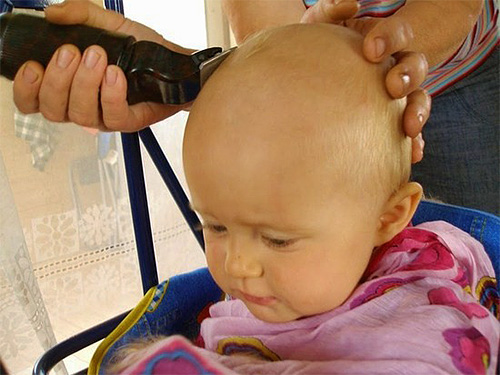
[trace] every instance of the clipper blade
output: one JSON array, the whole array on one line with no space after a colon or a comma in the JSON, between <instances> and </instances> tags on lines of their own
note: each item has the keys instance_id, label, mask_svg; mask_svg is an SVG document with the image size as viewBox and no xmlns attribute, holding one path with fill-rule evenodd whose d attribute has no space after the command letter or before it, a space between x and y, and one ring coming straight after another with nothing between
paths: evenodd
<instances>
[{"instance_id":1,"label":"clipper blade","mask_svg":"<svg viewBox=\"0 0 500 375\"><path fill-rule=\"evenodd\" d=\"M200 66L200 82L202 88L208 79L219 66L237 47L234 47L225 51L224 51L210 59L204 62Z\"/></svg>"}]
</instances>

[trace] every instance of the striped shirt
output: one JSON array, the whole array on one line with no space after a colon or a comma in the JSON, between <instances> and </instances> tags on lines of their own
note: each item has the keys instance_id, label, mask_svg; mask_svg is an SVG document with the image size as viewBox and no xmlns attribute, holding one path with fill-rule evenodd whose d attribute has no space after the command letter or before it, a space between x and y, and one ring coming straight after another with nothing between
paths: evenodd
<instances>
[{"instance_id":1,"label":"striped shirt","mask_svg":"<svg viewBox=\"0 0 500 375\"><path fill-rule=\"evenodd\" d=\"M494 50L498 43L498 36L497 25L499 9L496 0L484 0L484 5L481 13L476 23L471 31L460 47L448 59L437 65L430 68L429 73L422 86L429 91L430 95L437 95L473 71L483 63ZM391 15L404 5L406 0L358 0L360 5L360 10L357 15L358 18L367 16L372 17L385 17ZM306 6L309 7L315 4L318 0L303 0Z\"/></svg>"}]
</instances>

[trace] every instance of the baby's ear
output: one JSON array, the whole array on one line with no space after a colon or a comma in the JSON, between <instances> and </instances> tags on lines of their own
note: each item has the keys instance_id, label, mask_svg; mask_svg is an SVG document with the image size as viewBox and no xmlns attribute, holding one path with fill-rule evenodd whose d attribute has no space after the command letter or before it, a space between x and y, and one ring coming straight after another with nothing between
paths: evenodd
<instances>
[{"instance_id":1,"label":"baby's ear","mask_svg":"<svg viewBox=\"0 0 500 375\"><path fill-rule=\"evenodd\" d=\"M387 202L382 213L379 218L376 245L379 246L389 241L406 227L412 218L421 199L422 195L422 188L417 182L409 182L394 194L390 198Z\"/></svg>"}]
</instances>

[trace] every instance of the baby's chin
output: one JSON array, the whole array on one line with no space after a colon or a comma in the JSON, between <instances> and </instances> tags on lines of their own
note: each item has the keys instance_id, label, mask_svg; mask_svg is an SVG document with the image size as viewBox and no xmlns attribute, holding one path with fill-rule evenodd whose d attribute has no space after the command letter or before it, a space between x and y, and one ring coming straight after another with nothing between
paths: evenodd
<instances>
[{"instance_id":1,"label":"baby's chin","mask_svg":"<svg viewBox=\"0 0 500 375\"><path fill-rule=\"evenodd\" d=\"M259 320L268 323L276 323L274 324L285 323L305 319L326 313L335 309L337 306L319 311L299 312L282 305L274 306L256 306L252 304L243 301L247 308L253 316Z\"/></svg>"},{"instance_id":2,"label":"baby's chin","mask_svg":"<svg viewBox=\"0 0 500 375\"><path fill-rule=\"evenodd\" d=\"M254 304L244 303L253 316L258 319L264 322L269 323L286 323L307 317L298 313L294 311L289 310L285 308L281 308L278 306L255 306Z\"/></svg>"}]
</instances>

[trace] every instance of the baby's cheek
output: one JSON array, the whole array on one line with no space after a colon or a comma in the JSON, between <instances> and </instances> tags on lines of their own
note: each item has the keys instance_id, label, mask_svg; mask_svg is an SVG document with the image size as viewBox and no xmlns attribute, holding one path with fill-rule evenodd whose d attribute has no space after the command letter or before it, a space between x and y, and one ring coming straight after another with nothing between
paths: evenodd
<instances>
[{"instance_id":1,"label":"baby's cheek","mask_svg":"<svg viewBox=\"0 0 500 375\"><path fill-rule=\"evenodd\" d=\"M215 241L205 240L205 254L207 262L207 265L212 276L218 285L222 288L224 288L225 262L225 253L223 247Z\"/></svg>"},{"instance_id":2,"label":"baby's cheek","mask_svg":"<svg viewBox=\"0 0 500 375\"><path fill-rule=\"evenodd\" d=\"M217 246L213 244L206 240L205 245L205 254L207 262L209 269L215 269L218 263L219 263L218 259L220 258L220 251Z\"/></svg>"},{"instance_id":3,"label":"baby's cheek","mask_svg":"<svg viewBox=\"0 0 500 375\"><path fill-rule=\"evenodd\" d=\"M280 294L296 294L296 292L302 289L304 284L308 282L308 278L306 274L306 270L302 267L300 262L288 262L282 259L280 260L267 261L264 273L268 285L275 291L280 292Z\"/></svg>"}]
</instances>

